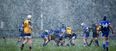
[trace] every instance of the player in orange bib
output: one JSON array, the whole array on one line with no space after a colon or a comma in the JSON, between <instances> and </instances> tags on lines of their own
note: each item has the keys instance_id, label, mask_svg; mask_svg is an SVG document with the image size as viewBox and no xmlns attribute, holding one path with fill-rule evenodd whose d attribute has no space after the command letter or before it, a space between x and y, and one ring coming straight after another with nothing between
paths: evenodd
<instances>
[{"instance_id":1,"label":"player in orange bib","mask_svg":"<svg viewBox=\"0 0 116 51\"><path fill-rule=\"evenodd\" d=\"M24 31L23 29L24 33L24 40L22 45L21 46L21 50L23 50L25 42L26 43L30 44L29 45L29 47L30 51L32 50L32 35L31 37L32 31L31 18L33 16L29 15L28 14L27 19L25 19L23 23L23 27Z\"/></svg>"}]
</instances>

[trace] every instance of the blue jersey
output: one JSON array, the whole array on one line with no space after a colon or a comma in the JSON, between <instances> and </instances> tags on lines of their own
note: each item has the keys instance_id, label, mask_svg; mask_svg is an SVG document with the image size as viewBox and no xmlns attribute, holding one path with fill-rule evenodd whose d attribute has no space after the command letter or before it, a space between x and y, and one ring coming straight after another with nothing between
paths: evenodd
<instances>
[{"instance_id":1,"label":"blue jersey","mask_svg":"<svg viewBox=\"0 0 116 51\"><path fill-rule=\"evenodd\" d=\"M18 36L22 36L20 37L24 36L23 29L23 24L21 24L20 26L19 24L19 29L20 35Z\"/></svg>"},{"instance_id":2,"label":"blue jersey","mask_svg":"<svg viewBox=\"0 0 116 51\"><path fill-rule=\"evenodd\" d=\"M41 34L41 38L45 38L49 36L49 33L48 32L44 32Z\"/></svg>"},{"instance_id":3,"label":"blue jersey","mask_svg":"<svg viewBox=\"0 0 116 51\"><path fill-rule=\"evenodd\" d=\"M107 37L109 36L110 27L109 29L110 22L108 21L102 21L100 22L101 28L101 30L103 34L101 35Z\"/></svg>"},{"instance_id":4,"label":"blue jersey","mask_svg":"<svg viewBox=\"0 0 116 51\"><path fill-rule=\"evenodd\" d=\"M101 21L100 23L101 27L101 31L109 31L110 29L109 28L110 22L108 21Z\"/></svg>"},{"instance_id":5,"label":"blue jersey","mask_svg":"<svg viewBox=\"0 0 116 51\"><path fill-rule=\"evenodd\" d=\"M61 28L60 26L60 32L64 33L66 30L66 28L63 24Z\"/></svg>"},{"instance_id":6,"label":"blue jersey","mask_svg":"<svg viewBox=\"0 0 116 51\"><path fill-rule=\"evenodd\" d=\"M23 24L22 24L20 25L19 26L19 32L23 32Z\"/></svg>"},{"instance_id":7,"label":"blue jersey","mask_svg":"<svg viewBox=\"0 0 116 51\"><path fill-rule=\"evenodd\" d=\"M54 33L54 29L53 31L52 29L48 31L49 36L50 35L53 35Z\"/></svg>"},{"instance_id":8,"label":"blue jersey","mask_svg":"<svg viewBox=\"0 0 116 51\"><path fill-rule=\"evenodd\" d=\"M90 32L89 31L89 27L87 26L83 26L82 28L84 33Z\"/></svg>"},{"instance_id":9,"label":"blue jersey","mask_svg":"<svg viewBox=\"0 0 116 51\"><path fill-rule=\"evenodd\" d=\"M61 28L60 30L63 34L66 30L65 28Z\"/></svg>"}]
</instances>

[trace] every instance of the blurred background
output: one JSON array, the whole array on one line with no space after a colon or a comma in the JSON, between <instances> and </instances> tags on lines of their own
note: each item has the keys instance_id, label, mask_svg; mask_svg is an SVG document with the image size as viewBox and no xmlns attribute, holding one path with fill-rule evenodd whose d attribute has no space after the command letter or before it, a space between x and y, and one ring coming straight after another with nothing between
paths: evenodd
<instances>
[{"instance_id":1,"label":"blurred background","mask_svg":"<svg viewBox=\"0 0 116 51\"><path fill-rule=\"evenodd\" d=\"M116 0L0 0L0 37L6 36L9 37L16 37L18 33L19 34L18 30L19 26L27 16L27 15L31 14L32 16L33 32L33 36L38 36L38 35L42 30L49 29L55 29L59 27L63 24L66 26L71 26L75 32L80 32L78 31L80 28L80 24L83 22L89 25L93 24L94 23L98 22L103 19L102 18L103 16L107 16L109 21L111 22L114 28L115 31L116 27L116 21L115 23L116 17Z\"/></svg>"}]
</instances>

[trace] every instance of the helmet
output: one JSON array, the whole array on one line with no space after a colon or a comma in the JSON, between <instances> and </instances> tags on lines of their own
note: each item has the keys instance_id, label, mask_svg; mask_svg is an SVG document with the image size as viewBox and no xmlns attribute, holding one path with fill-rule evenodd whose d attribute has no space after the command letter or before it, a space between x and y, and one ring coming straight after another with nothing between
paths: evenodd
<instances>
[{"instance_id":1,"label":"helmet","mask_svg":"<svg viewBox=\"0 0 116 51\"><path fill-rule=\"evenodd\" d=\"M28 15L27 18L30 19L32 18L32 15Z\"/></svg>"},{"instance_id":2,"label":"helmet","mask_svg":"<svg viewBox=\"0 0 116 51\"><path fill-rule=\"evenodd\" d=\"M104 15L103 20L106 20L107 17L105 16Z\"/></svg>"},{"instance_id":3,"label":"helmet","mask_svg":"<svg viewBox=\"0 0 116 51\"><path fill-rule=\"evenodd\" d=\"M86 23L81 23L81 26L84 26L85 24Z\"/></svg>"},{"instance_id":4,"label":"helmet","mask_svg":"<svg viewBox=\"0 0 116 51\"><path fill-rule=\"evenodd\" d=\"M71 29L70 25L69 27L68 25L67 29Z\"/></svg>"},{"instance_id":5,"label":"helmet","mask_svg":"<svg viewBox=\"0 0 116 51\"><path fill-rule=\"evenodd\" d=\"M48 32L48 30L45 30L45 32Z\"/></svg>"}]
</instances>

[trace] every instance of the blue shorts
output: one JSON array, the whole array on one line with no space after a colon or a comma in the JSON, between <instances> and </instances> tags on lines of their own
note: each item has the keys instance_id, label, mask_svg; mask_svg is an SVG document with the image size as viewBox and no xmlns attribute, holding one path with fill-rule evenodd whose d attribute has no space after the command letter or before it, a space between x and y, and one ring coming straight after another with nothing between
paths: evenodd
<instances>
[{"instance_id":1,"label":"blue shorts","mask_svg":"<svg viewBox=\"0 0 116 51\"><path fill-rule=\"evenodd\" d=\"M109 35L109 31L102 31L102 37L108 37Z\"/></svg>"},{"instance_id":2,"label":"blue shorts","mask_svg":"<svg viewBox=\"0 0 116 51\"><path fill-rule=\"evenodd\" d=\"M25 35L21 34L20 33L19 38L24 38L24 36Z\"/></svg>"},{"instance_id":3,"label":"blue shorts","mask_svg":"<svg viewBox=\"0 0 116 51\"><path fill-rule=\"evenodd\" d=\"M89 36L89 32L87 32L83 34L83 38L88 38Z\"/></svg>"},{"instance_id":4,"label":"blue shorts","mask_svg":"<svg viewBox=\"0 0 116 51\"><path fill-rule=\"evenodd\" d=\"M22 33L20 34L19 35L20 38L24 38L24 34Z\"/></svg>"},{"instance_id":5,"label":"blue shorts","mask_svg":"<svg viewBox=\"0 0 116 51\"><path fill-rule=\"evenodd\" d=\"M43 35L41 36L44 40L44 38L48 38L48 35Z\"/></svg>"}]
</instances>

